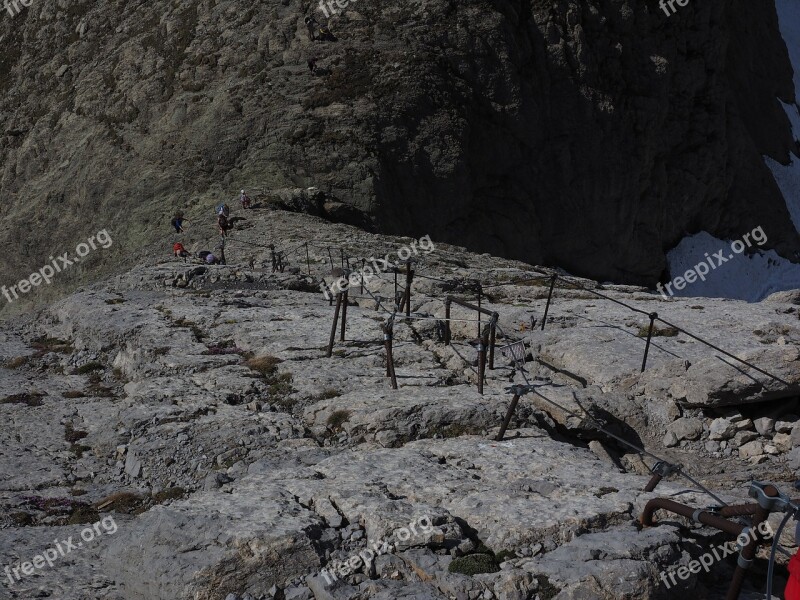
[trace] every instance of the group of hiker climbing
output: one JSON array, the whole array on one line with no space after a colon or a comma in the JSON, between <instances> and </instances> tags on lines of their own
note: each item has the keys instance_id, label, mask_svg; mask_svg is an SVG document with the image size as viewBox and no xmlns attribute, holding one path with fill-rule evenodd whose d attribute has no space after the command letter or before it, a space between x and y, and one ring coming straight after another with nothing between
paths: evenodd
<instances>
[{"instance_id":1,"label":"group of hiker climbing","mask_svg":"<svg viewBox=\"0 0 800 600\"><path fill-rule=\"evenodd\" d=\"M222 240L215 248L216 253L203 249L193 257L207 264L226 264L225 253L225 243L228 231L232 229L233 221L230 217L230 207L226 202L215 207L216 224ZM187 222L182 212L177 211L171 221L171 225L177 234L181 234L185 231L184 226ZM182 240L173 244L173 255L177 258L181 258L185 261L193 256L184 245ZM240 193L239 201L243 210L247 210L252 208L251 200L243 188Z\"/></svg>"}]
</instances>

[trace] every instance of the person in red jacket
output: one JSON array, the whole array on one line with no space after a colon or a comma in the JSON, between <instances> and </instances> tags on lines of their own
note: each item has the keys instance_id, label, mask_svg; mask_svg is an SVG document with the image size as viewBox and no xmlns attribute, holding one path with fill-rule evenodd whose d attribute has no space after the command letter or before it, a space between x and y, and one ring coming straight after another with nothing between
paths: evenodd
<instances>
[{"instance_id":1,"label":"person in red jacket","mask_svg":"<svg viewBox=\"0 0 800 600\"><path fill-rule=\"evenodd\" d=\"M175 257L179 257L185 259L189 256L189 252L185 248L181 242L176 242L173 247L173 252Z\"/></svg>"}]
</instances>

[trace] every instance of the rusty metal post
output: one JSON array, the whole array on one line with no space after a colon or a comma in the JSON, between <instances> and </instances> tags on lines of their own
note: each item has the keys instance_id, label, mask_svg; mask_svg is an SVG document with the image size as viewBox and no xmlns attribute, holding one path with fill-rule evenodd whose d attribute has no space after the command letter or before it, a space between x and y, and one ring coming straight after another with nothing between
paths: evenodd
<instances>
[{"instance_id":1,"label":"rusty metal post","mask_svg":"<svg viewBox=\"0 0 800 600\"><path fill-rule=\"evenodd\" d=\"M450 345L451 339L450 316L451 318L451 301L449 297L445 301L445 324L444 345Z\"/></svg>"},{"instance_id":2,"label":"rusty metal post","mask_svg":"<svg viewBox=\"0 0 800 600\"><path fill-rule=\"evenodd\" d=\"M495 347L496 337L496 328L499 317L499 313L494 313L490 325L489 350L489 369L494 370Z\"/></svg>"},{"instance_id":3,"label":"rusty metal post","mask_svg":"<svg viewBox=\"0 0 800 600\"><path fill-rule=\"evenodd\" d=\"M478 284L477 299L477 304L478 308L481 309L482 297L482 288L479 282ZM482 333L482 314L479 309L478 313L478 337L480 337Z\"/></svg>"},{"instance_id":4,"label":"rusty metal post","mask_svg":"<svg viewBox=\"0 0 800 600\"><path fill-rule=\"evenodd\" d=\"M542 320L541 330L544 330L550 306L554 288L558 275L554 273L551 277L551 281L546 306Z\"/></svg>"},{"instance_id":5,"label":"rusty metal post","mask_svg":"<svg viewBox=\"0 0 800 600\"><path fill-rule=\"evenodd\" d=\"M274 245L270 244L269 248L270 248L271 253L272 273L276 272L277 268L277 260L276 258Z\"/></svg>"},{"instance_id":6,"label":"rusty metal post","mask_svg":"<svg viewBox=\"0 0 800 600\"><path fill-rule=\"evenodd\" d=\"M515 393L512 400L503 423L497 436L495 441L502 441L505 433L510 423L512 417L517 405L521 395Z\"/></svg>"},{"instance_id":7,"label":"rusty metal post","mask_svg":"<svg viewBox=\"0 0 800 600\"><path fill-rule=\"evenodd\" d=\"M648 482L644 489L645 492L652 492L660 482L662 479L662 475L658 473L654 473L651 478Z\"/></svg>"},{"instance_id":8,"label":"rusty metal post","mask_svg":"<svg viewBox=\"0 0 800 600\"><path fill-rule=\"evenodd\" d=\"M334 267L331 250L329 246L327 249L328 251L330 264L331 266L331 272L333 272L334 268Z\"/></svg>"},{"instance_id":9,"label":"rusty metal post","mask_svg":"<svg viewBox=\"0 0 800 600\"><path fill-rule=\"evenodd\" d=\"M395 305L397 303L398 283L398 273L396 267L394 269L394 301Z\"/></svg>"},{"instance_id":10,"label":"rusty metal post","mask_svg":"<svg viewBox=\"0 0 800 600\"><path fill-rule=\"evenodd\" d=\"M343 270L345 267L345 254L343 248L340 248L341 266Z\"/></svg>"},{"instance_id":11,"label":"rusty metal post","mask_svg":"<svg viewBox=\"0 0 800 600\"><path fill-rule=\"evenodd\" d=\"M656 318L658 318L658 314L654 312L649 314L650 322L648 332L646 345L645 349L641 368L641 372L645 372L649 350L654 329L654 323Z\"/></svg>"},{"instance_id":12,"label":"rusty metal post","mask_svg":"<svg viewBox=\"0 0 800 600\"><path fill-rule=\"evenodd\" d=\"M488 338L488 328L482 335L479 340L478 351L478 389L480 394L482 395L484 390L484 380L485 376L487 352Z\"/></svg>"},{"instance_id":13,"label":"rusty metal post","mask_svg":"<svg viewBox=\"0 0 800 600\"><path fill-rule=\"evenodd\" d=\"M307 269L309 276L311 275L310 260L310 256L308 243L306 241L305 246L307 261Z\"/></svg>"},{"instance_id":14,"label":"rusty metal post","mask_svg":"<svg viewBox=\"0 0 800 600\"><path fill-rule=\"evenodd\" d=\"M343 292L337 292L337 299L333 323L327 352L327 356L329 359L332 355L333 347L335 342L335 338L342 301Z\"/></svg>"},{"instance_id":15,"label":"rusty metal post","mask_svg":"<svg viewBox=\"0 0 800 600\"><path fill-rule=\"evenodd\" d=\"M726 598L726 600L738 600L745 575L750 567L760 541L760 536L758 528L762 522L769 518L770 510L759 505L755 512L750 529L751 535L746 536L748 540L740 552L737 563ZM775 497L779 495L778 491L773 485L768 485L764 487L764 494L771 497Z\"/></svg>"},{"instance_id":16,"label":"rusty metal post","mask_svg":"<svg viewBox=\"0 0 800 600\"><path fill-rule=\"evenodd\" d=\"M364 272L366 259L362 259L362 267L360 275L360 293L363 297L364 291Z\"/></svg>"},{"instance_id":17,"label":"rusty metal post","mask_svg":"<svg viewBox=\"0 0 800 600\"><path fill-rule=\"evenodd\" d=\"M389 323L383 326L386 354L387 374L391 379L392 388L396 390L398 388L395 371L393 357L393 349L392 345L393 339L393 326L390 321Z\"/></svg>"},{"instance_id":18,"label":"rusty metal post","mask_svg":"<svg viewBox=\"0 0 800 600\"><path fill-rule=\"evenodd\" d=\"M345 342L345 336L347 313L348 302L349 296L349 288L346 288L342 293L342 319L341 326L340 341Z\"/></svg>"},{"instance_id":19,"label":"rusty metal post","mask_svg":"<svg viewBox=\"0 0 800 600\"><path fill-rule=\"evenodd\" d=\"M413 276L413 272L411 268L411 262L406 262L406 289L404 303L405 301L406 313L406 317L410 316L411 300L411 291Z\"/></svg>"}]
</instances>

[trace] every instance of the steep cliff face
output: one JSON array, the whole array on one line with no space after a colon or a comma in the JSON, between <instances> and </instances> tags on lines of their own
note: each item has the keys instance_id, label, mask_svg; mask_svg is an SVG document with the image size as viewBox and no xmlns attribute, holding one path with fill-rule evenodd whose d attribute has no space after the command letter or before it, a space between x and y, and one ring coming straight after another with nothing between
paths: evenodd
<instances>
[{"instance_id":1,"label":"steep cliff face","mask_svg":"<svg viewBox=\"0 0 800 600\"><path fill-rule=\"evenodd\" d=\"M664 253L687 233L703 230L729 238L762 224L774 249L791 258L800 241L762 154L786 164L795 148L787 118L778 101L795 102L792 71L772 3L718 0L693 3L668 17L656 6L627 0L448 2L411 1L390 6L375 0L354 0L329 20L337 41L309 41L302 17L312 11L324 22L319 6L288 0L252 4L239 1L74 3L57 0L34 0L31 6L0 20L0 195L4 204L0 280L11 283L103 227L114 235L114 249L92 256L61 279L79 281L137 259L150 243L164 244L169 215L180 207L194 223L207 221L214 202L234 196L239 188L317 187L366 213L375 226L387 232L422 235L533 262L553 264L596 278L653 284L664 271ZM305 63L315 55L321 72L312 77Z\"/></svg>"}]
</instances>

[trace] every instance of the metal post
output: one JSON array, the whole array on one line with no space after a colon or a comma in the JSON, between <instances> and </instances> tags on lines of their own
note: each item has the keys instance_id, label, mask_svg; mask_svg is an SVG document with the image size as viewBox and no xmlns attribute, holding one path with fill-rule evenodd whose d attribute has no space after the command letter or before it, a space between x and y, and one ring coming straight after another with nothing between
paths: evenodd
<instances>
[{"instance_id":1,"label":"metal post","mask_svg":"<svg viewBox=\"0 0 800 600\"><path fill-rule=\"evenodd\" d=\"M310 260L309 247L307 242L306 241L305 247L307 259L307 268L309 276L311 275Z\"/></svg>"},{"instance_id":2,"label":"metal post","mask_svg":"<svg viewBox=\"0 0 800 600\"><path fill-rule=\"evenodd\" d=\"M751 564L760 541L759 528L760 524L769 517L770 511L759 504L755 512L750 530L753 534L745 536L749 539L741 550L726 598L726 600L738 600L745 575ZM764 492L767 496L774 497L779 495L778 490L769 484L764 488Z\"/></svg>"},{"instance_id":3,"label":"metal post","mask_svg":"<svg viewBox=\"0 0 800 600\"><path fill-rule=\"evenodd\" d=\"M649 350L654 329L654 322L657 317L658 319L658 314L654 312L649 314L650 322L648 332L647 340L642 363L641 372L645 372Z\"/></svg>"},{"instance_id":4,"label":"metal post","mask_svg":"<svg viewBox=\"0 0 800 600\"><path fill-rule=\"evenodd\" d=\"M496 340L496 327L499 317L498 313L494 313L490 325L489 350L489 369L494 371L495 344Z\"/></svg>"},{"instance_id":5,"label":"metal post","mask_svg":"<svg viewBox=\"0 0 800 600\"><path fill-rule=\"evenodd\" d=\"M478 391L482 396L484 389L484 383L486 364L486 348L488 344L488 328L482 335L479 340L478 353L479 370L478 371Z\"/></svg>"},{"instance_id":6,"label":"metal post","mask_svg":"<svg viewBox=\"0 0 800 600\"><path fill-rule=\"evenodd\" d=\"M331 268L332 273L334 269L334 267L331 250L329 246L327 249L328 251Z\"/></svg>"},{"instance_id":7,"label":"metal post","mask_svg":"<svg viewBox=\"0 0 800 600\"><path fill-rule=\"evenodd\" d=\"M275 252L274 245L270 244L271 256L272 270L273 274L277 269L277 262Z\"/></svg>"},{"instance_id":8,"label":"metal post","mask_svg":"<svg viewBox=\"0 0 800 600\"><path fill-rule=\"evenodd\" d=\"M507 429L517 405L521 395L515 393L512 400L503 423L497 436L495 441L502 441L505 433Z\"/></svg>"},{"instance_id":9,"label":"metal post","mask_svg":"<svg viewBox=\"0 0 800 600\"><path fill-rule=\"evenodd\" d=\"M360 293L363 297L364 291L364 277L365 259L362 258L362 267L360 277Z\"/></svg>"},{"instance_id":10,"label":"metal post","mask_svg":"<svg viewBox=\"0 0 800 600\"><path fill-rule=\"evenodd\" d=\"M346 326L347 310L349 293L349 289L346 288L342 293L342 321L341 326L340 341L345 342L345 332Z\"/></svg>"},{"instance_id":11,"label":"metal post","mask_svg":"<svg viewBox=\"0 0 800 600\"><path fill-rule=\"evenodd\" d=\"M342 292L337 292L337 299L332 328L327 353L327 357L330 358L332 354L338 322L339 314L341 308L342 300Z\"/></svg>"},{"instance_id":12,"label":"metal post","mask_svg":"<svg viewBox=\"0 0 800 600\"><path fill-rule=\"evenodd\" d=\"M482 288L479 282L478 284L477 297L477 305L479 309L481 308L482 294ZM478 337L480 337L482 333L482 313L478 310Z\"/></svg>"},{"instance_id":13,"label":"metal post","mask_svg":"<svg viewBox=\"0 0 800 600\"><path fill-rule=\"evenodd\" d=\"M541 330L544 330L550 306L554 288L557 278L557 274L553 274L551 277L551 282L549 290L547 302L542 322Z\"/></svg>"},{"instance_id":14,"label":"metal post","mask_svg":"<svg viewBox=\"0 0 800 600\"><path fill-rule=\"evenodd\" d=\"M393 340L393 325L390 323L383 326L384 336L384 340L386 352L387 374L391 379L392 389L398 389L394 365L392 344Z\"/></svg>"},{"instance_id":15,"label":"metal post","mask_svg":"<svg viewBox=\"0 0 800 600\"><path fill-rule=\"evenodd\" d=\"M405 295L406 317L410 316L411 298L411 291L413 275L413 272L411 268L411 263L407 261L406 266L406 290Z\"/></svg>"},{"instance_id":16,"label":"metal post","mask_svg":"<svg viewBox=\"0 0 800 600\"><path fill-rule=\"evenodd\" d=\"M451 301L448 297L445 301L445 324L444 345L450 345L451 337L450 319L451 315Z\"/></svg>"},{"instance_id":17,"label":"metal post","mask_svg":"<svg viewBox=\"0 0 800 600\"><path fill-rule=\"evenodd\" d=\"M398 282L398 273L396 267L394 269L394 304L398 303L397 302Z\"/></svg>"},{"instance_id":18,"label":"metal post","mask_svg":"<svg viewBox=\"0 0 800 600\"><path fill-rule=\"evenodd\" d=\"M340 248L341 266L343 270L345 267L345 256L343 248Z\"/></svg>"}]
</instances>

